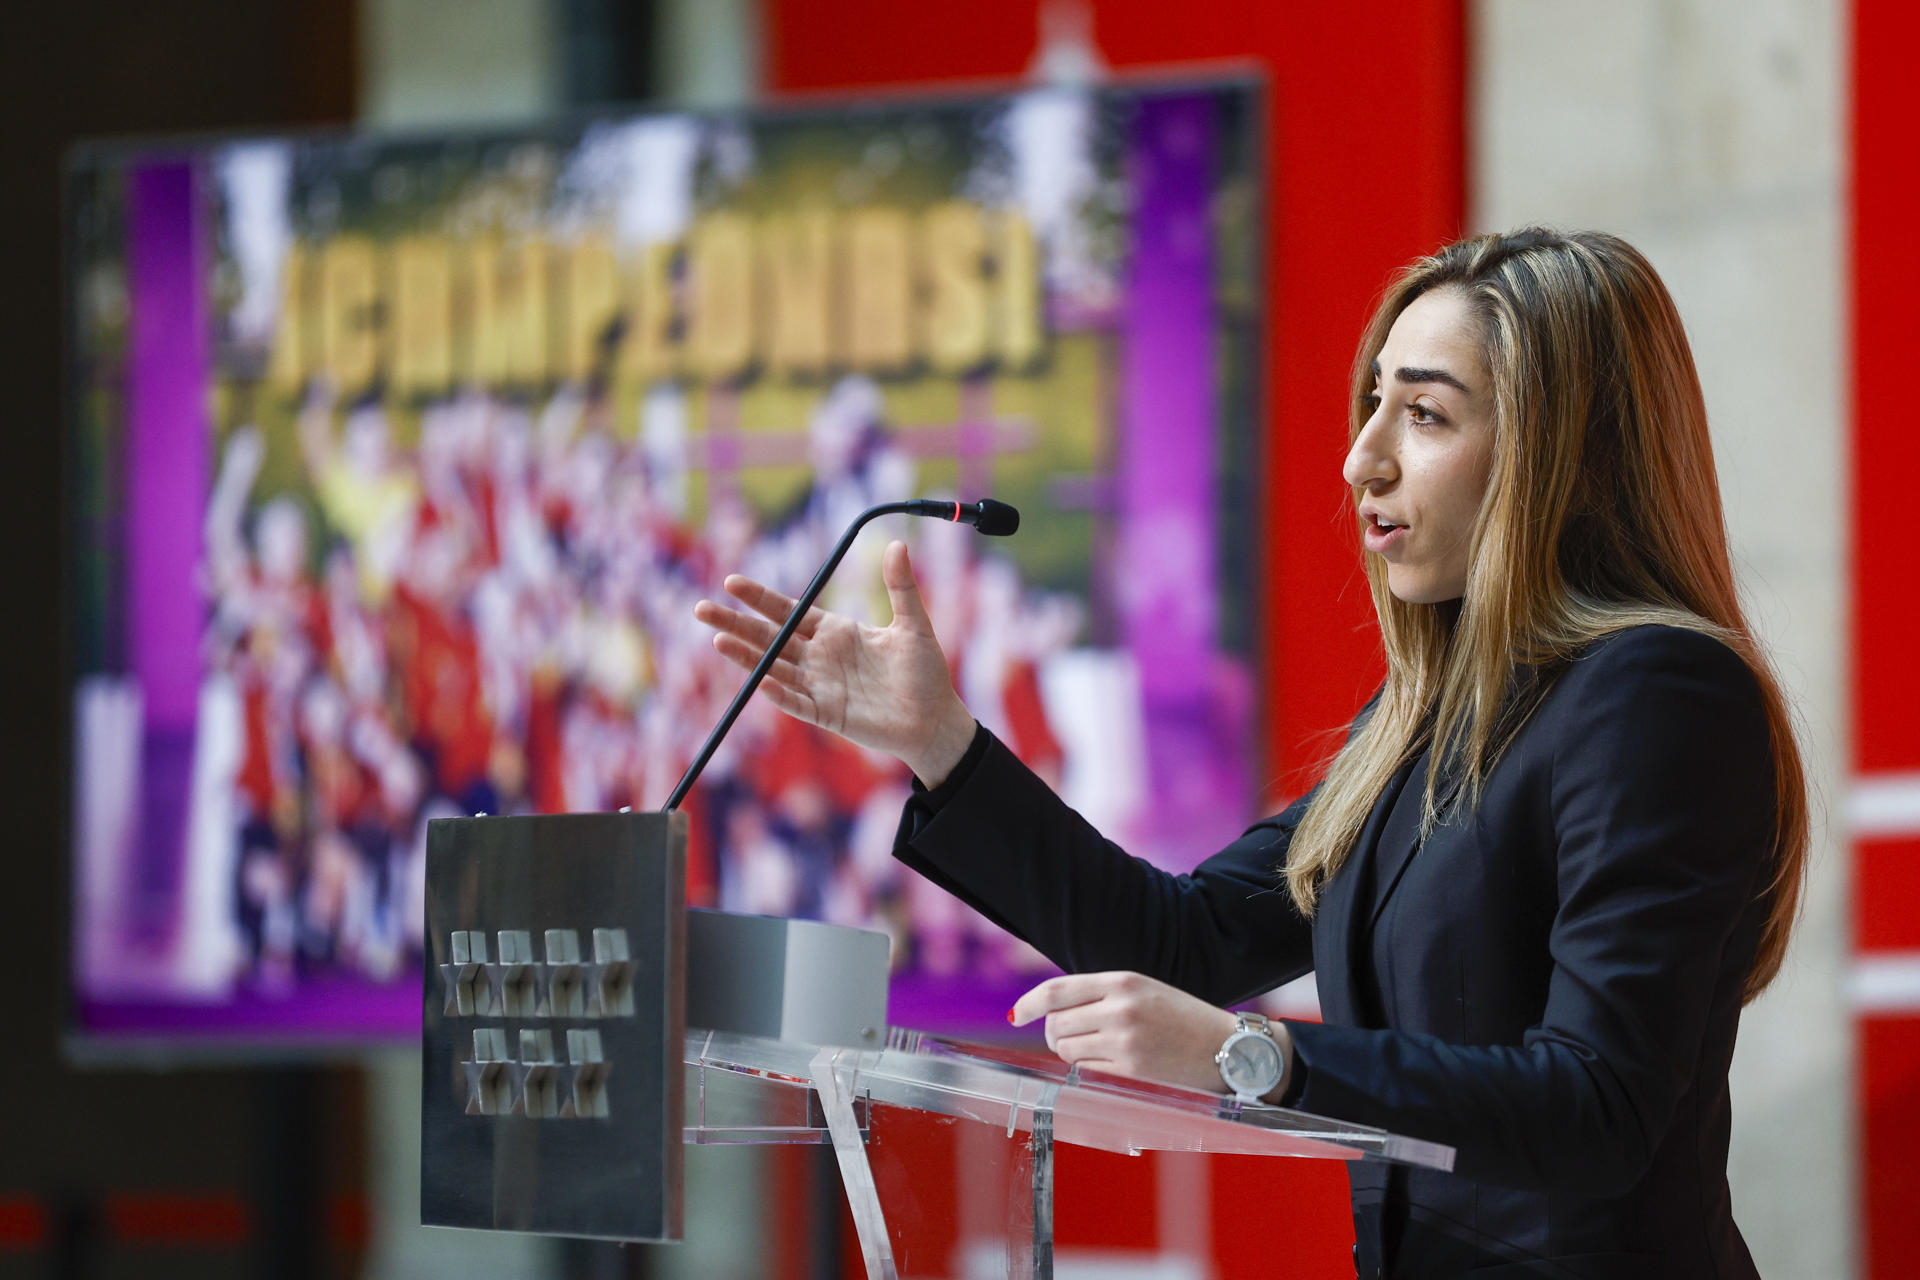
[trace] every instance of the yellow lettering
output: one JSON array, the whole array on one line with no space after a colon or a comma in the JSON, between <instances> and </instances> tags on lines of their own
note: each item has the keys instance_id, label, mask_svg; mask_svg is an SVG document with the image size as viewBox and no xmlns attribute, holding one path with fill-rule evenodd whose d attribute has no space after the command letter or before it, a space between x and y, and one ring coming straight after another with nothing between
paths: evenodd
<instances>
[{"instance_id":1,"label":"yellow lettering","mask_svg":"<svg viewBox=\"0 0 1920 1280\"><path fill-rule=\"evenodd\" d=\"M1024 216L1012 210L1001 214L994 273L995 347L1000 360L1011 370L1030 366L1042 349L1042 321L1038 253L1032 231Z\"/></svg>"},{"instance_id":2,"label":"yellow lettering","mask_svg":"<svg viewBox=\"0 0 1920 1280\"><path fill-rule=\"evenodd\" d=\"M549 372L547 245L536 237L506 245L498 235L486 235L474 244L471 260L472 377L488 385L527 385L543 381Z\"/></svg>"},{"instance_id":3,"label":"yellow lettering","mask_svg":"<svg viewBox=\"0 0 1920 1280\"><path fill-rule=\"evenodd\" d=\"M457 244L434 232L377 241L362 234L291 246L284 264L281 309L265 373L269 387L293 395L317 372L330 377L342 396L355 396L384 375L396 396L436 396L462 380L497 388L538 386L560 376L580 383L616 373L630 387L685 375L703 382L739 384L760 369L787 380L817 378L836 368L895 374L916 366L955 377L988 367L1027 369L1044 353L1045 331L1038 245L1024 217L955 200L924 208L868 207L841 214L821 206L759 218L728 209L702 216L685 243L653 243L624 259L607 230L588 231L564 250L537 236L515 239L494 231Z\"/></svg>"},{"instance_id":4,"label":"yellow lettering","mask_svg":"<svg viewBox=\"0 0 1920 1280\"><path fill-rule=\"evenodd\" d=\"M503 249L497 234L487 233L475 240L470 247L466 285L467 314L469 323L467 338L467 375L475 382L491 387L503 380L506 363L499 314L501 306L499 279Z\"/></svg>"},{"instance_id":5,"label":"yellow lettering","mask_svg":"<svg viewBox=\"0 0 1920 1280\"><path fill-rule=\"evenodd\" d=\"M405 395L437 393L446 389L453 379L452 323L452 278L448 247L439 236L418 235L401 238L394 246L392 260L394 313L392 352L392 379L395 392Z\"/></svg>"},{"instance_id":6,"label":"yellow lettering","mask_svg":"<svg viewBox=\"0 0 1920 1280\"><path fill-rule=\"evenodd\" d=\"M613 324L620 318L620 290L616 258L611 239L605 234L588 235L573 245L566 264L565 354L563 366L569 378L584 383L597 372L611 373L615 351L611 344Z\"/></svg>"},{"instance_id":7,"label":"yellow lettering","mask_svg":"<svg viewBox=\"0 0 1920 1280\"><path fill-rule=\"evenodd\" d=\"M295 395L301 390L313 362L308 346L313 330L309 310L314 297L310 285L311 257L303 242L296 241L290 248L282 265L281 303L269 359L268 382L277 391Z\"/></svg>"},{"instance_id":8,"label":"yellow lettering","mask_svg":"<svg viewBox=\"0 0 1920 1280\"><path fill-rule=\"evenodd\" d=\"M912 356L911 295L912 285L910 223L904 211L869 207L850 214L846 229L847 262L846 305L842 319L845 362L858 370L887 371L904 368Z\"/></svg>"},{"instance_id":9,"label":"yellow lettering","mask_svg":"<svg viewBox=\"0 0 1920 1280\"><path fill-rule=\"evenodd\" d=\"M986 231L978 208L972 205L954 200L931 207L921 219L926 271L925 308L922 317L923 349L931 366L938 372L956 374L971 371L987 357L989 318L983 277L986 260Z\"/></svg>"},{"instance_id":10,"label":"yellow lettering","mask_svg":"<svg viewBox=\"0 0 1920 1280\"><path fill-rule=\"evenodd\" d=\"M824 209L768 218L760 228L765 314L763 341L769 370L784 377L824 374L830 360L832 320L832 216Z\"/></svg>"},{"instance_id":11,"label":"yellow lettering","mask_svg":"<svg viewBox=\"0 0 1920 1280\"><path fill-rule=\"evenodd\" d=\"M753 266L751 225L743 214L724 212L702 218L693 230L689 258L691 300L687 343L693 371L711 381L736 379L745 372L753 356Z\"/></svg>"},{"instance_id":12,"label":"yellow lettering","mask_svg":"<svg viewBox=\"0 0 1920 1280\"><path fill-rule=\"evenodd\" d=\"M675 297L674 276L680 252L678 246L667 241L647 245L640 253L636 273L630 287L632 328L626 339L622 364L623 372L644 384L671 377L678 373L681 319Z\"/></svg>"},{"instance_id":13,"label":"yellow lettering","mask_svg":"<svg viewBox=\"0 0 1920 1280\"><path fill-rule=\"evenodd\" d=\"M365 389L380 369L383 331L375 247L369 239L358 235L338 237L327 244L321 254L320 270L322 364L341 395L350 397Z\"/></svg>"}]
</instances>

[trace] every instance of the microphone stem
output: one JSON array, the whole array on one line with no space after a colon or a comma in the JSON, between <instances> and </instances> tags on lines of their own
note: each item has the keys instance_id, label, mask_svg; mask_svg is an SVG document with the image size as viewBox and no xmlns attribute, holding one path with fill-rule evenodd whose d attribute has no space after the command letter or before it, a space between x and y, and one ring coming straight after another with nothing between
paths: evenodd
<instances>
[{"instance_id":1,"label":"microphone stem","mask_svg":"<svg viewBox=\"0 0 1920 1280\"><path fill-rule=\"evenodd\" d=\"M873 519L886 514L906 513L911 509L905 501L873 506L861 513L842 535L834 549L797 601L772 642L736 694L719 723L709 735L695 759L680 779L663 808L664 813L676 810L797 628L863 527Z\"/></svg>"}]
</instances>

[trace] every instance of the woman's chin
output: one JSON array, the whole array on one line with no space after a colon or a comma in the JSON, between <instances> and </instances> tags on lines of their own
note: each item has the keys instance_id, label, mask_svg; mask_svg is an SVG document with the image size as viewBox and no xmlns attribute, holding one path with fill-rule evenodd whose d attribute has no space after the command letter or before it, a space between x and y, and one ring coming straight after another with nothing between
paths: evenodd
<instances>
[{"instance_id":1,"label":"woman's chin","mask_svg":"<svg viewBox=\"0 0 1920 1280\"><path fill-rule=\"evenodd\" d=\"M1459 600L1464 594L1464 583L1438 582L1424 575L1410 574L1388 573L1389 592L1402 603L1417 605L1437 605Z\"/></svg>"}]
</instances>

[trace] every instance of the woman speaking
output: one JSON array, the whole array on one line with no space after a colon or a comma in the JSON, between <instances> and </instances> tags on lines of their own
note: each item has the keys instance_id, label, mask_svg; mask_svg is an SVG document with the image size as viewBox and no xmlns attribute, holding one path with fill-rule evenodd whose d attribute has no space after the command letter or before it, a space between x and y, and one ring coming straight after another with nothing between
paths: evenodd
<instances>
[{"instance_id":1,"label":"woman speaking","mask_svg":"<svg viewBox=\"0 0 1920 1280\"><path fill-rule=\"evenodd\" d=\"M1388 671L1315 789L1184 876L1129 858L1069 808L971 717L958 697L901 543L882 560L894 620L879 629L813 610L761 688L782 711L902 759L915 776L895 855L1041 950L1067 972L1024 994L1009 1015L1019 1025L1041 1018L1055 1053L1094 1068L1257 1098L1455 1146L1455 1172L1350 1163L1361 1276L1753 1277L1757 1273L1732 1217L1726 1171L1730 1121L1728 1072L1740 1011L1778 973L1797 907L1808 840L1804 780L1786 705L1737 603L1703 400L1677 310L1648 261L1616 237L1531 230L1465 240L1411 266L1392 285L1360 343L1345 464ZM722 655L750 668L793 602L737 575L725 587L745 609L699 604ZM1278 1022L1226 1010L1312 969L1324 1022Z\"/></svg>"}]
</instances>

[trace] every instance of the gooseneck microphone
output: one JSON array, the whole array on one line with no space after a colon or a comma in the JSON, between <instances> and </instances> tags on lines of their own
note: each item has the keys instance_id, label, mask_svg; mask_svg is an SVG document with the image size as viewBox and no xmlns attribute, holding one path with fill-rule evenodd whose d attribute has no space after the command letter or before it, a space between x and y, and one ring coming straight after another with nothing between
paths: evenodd
<instances>
[{"instance_id":1,"label":"gooseneck microphone","mask_svg":"<svg viewBox=\"0 0 1920 1280\"><path fill-rule=\"evenodd\" d=\"M973 503L916 499L870 506L851 523L798 600L788 616L663 806L664 813L677 809L802 620L863 527L878 516L904 514L970 524L985 536L1009 536L1017 531L1021 517L1015 507L987 498Z\"/></svg>"},{"instance_id":2,"label":"gooseneck microphone","mask_svg":"<svg viewBox=\"0 0 1920 1280\"><path fill-rule=\"evenodd\" d=\"M902 511L907 514L929 517L974 525L981 534L989 536L1007 536L1017 532L1020 520L1018 509L990 498L969 504L922 499L872 508L861 516L851 533L862 523L876 515Z\"/></svg>"}]
</instances>

